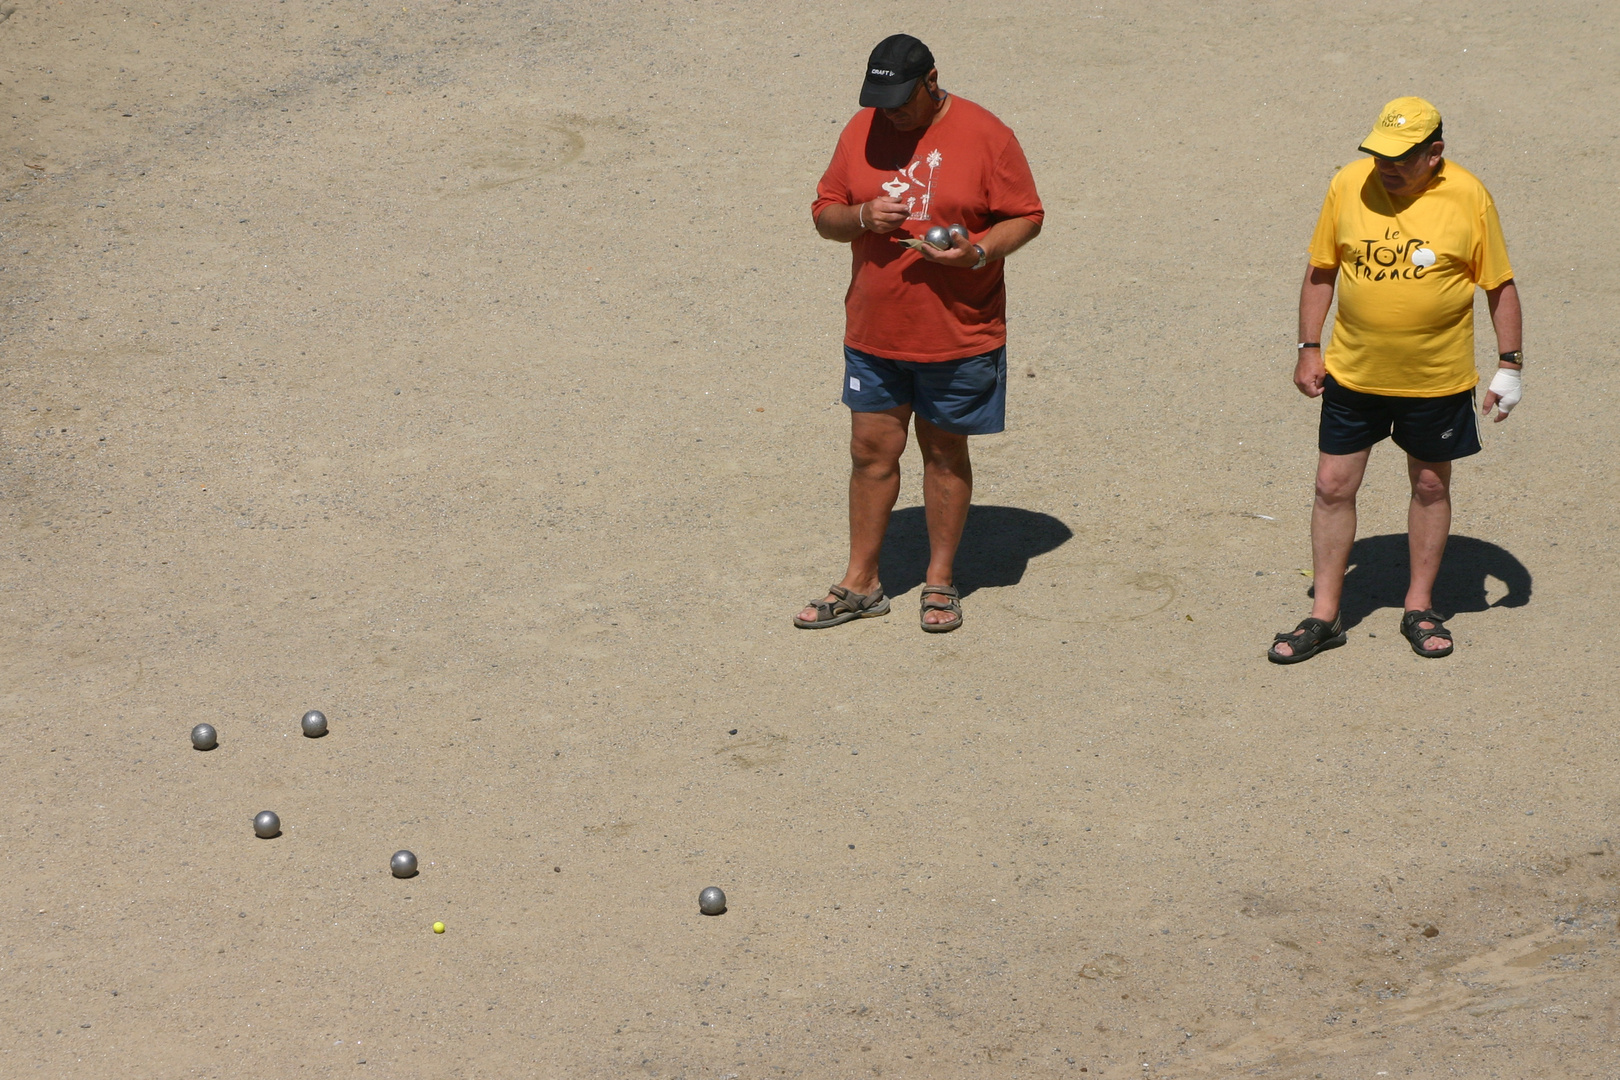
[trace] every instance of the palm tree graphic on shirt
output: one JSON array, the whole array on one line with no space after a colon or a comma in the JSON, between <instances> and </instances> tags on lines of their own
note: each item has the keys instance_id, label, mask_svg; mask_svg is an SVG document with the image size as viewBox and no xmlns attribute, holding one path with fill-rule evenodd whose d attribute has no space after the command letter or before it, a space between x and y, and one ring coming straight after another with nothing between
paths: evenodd
<instances>
[{"instance_id":1,"label":"palm tree graphic on shirt","mask_svg":"<svg viewBox=\"0 0 1620 1080\"><path fill-rule=\"evenodd\" d=\"M893 198L899 200L904 196L910 220L931 220L929 209L931 204L934 175L942 160L942 154L936 149L931 151L922 159L915 159L903 170L897 170L895 177L881 186ZM918 171L925 163L928 171L925 179L918 176ZM921 194L905 195L914 189L920 190Z\"/></svg>"}]
</instances>

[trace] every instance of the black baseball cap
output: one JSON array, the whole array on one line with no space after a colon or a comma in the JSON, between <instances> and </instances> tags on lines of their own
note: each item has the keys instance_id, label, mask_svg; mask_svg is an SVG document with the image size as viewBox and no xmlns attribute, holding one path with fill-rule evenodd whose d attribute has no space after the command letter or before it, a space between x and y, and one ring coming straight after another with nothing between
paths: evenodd
<instances>
[{"instance_id":1,"label":"black baseball cap","mask_svg":"<svg viewBox=\"0 0 1620 1080\"><path fill-rule=\"evenodd\" d=\"M890 109L899 108L910 99L918 80L935 67L934 57L926 45L914 37L904 34L894 34L880 42L871 53L859 100L860 106Z\"/></svg>"}]
</instances>

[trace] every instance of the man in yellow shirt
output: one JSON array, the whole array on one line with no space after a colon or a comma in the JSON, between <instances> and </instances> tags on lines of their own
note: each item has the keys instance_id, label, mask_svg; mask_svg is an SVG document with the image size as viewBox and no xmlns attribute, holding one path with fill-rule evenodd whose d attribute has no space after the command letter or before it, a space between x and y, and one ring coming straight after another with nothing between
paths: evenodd
<instances>
[{"instance_id":1,"label":"man in yellow shirt","mask_svg":"<svg viewBox=\"0 0 1620 1080\"><path fill-rule=\"evenodd\" d=\"M1485 290L1500 353L1499 367L1482 402L1479 415L1505 419L1522 394L1521 310L1494 202L1477 177L1444 158L1441 119L1433 104L1407 96L1386 104L1361 150L1372 156L1342 168L1332 180L1314 233L1299 304L1299 341L1294 383L1305 396L1322 399L1312 541L1315 590L1312 611L1292 632L1277 635L1267 657L1277 663L1296 663L1345 642L1339 604L1356 526L1356 497L1373 445L1388 436L1407 453L1411 493L1408 516L1410 577L1401 629L1416 654L1433 658L1451 654L1453 642L1431 594L1449 533L1451 462L1481 450L1472 397L1478 376L1474 366L1473 309L1475 287ZM1338 283L1340 304L1325 355L1318 338Z\"/></svg>"}]
</instances>

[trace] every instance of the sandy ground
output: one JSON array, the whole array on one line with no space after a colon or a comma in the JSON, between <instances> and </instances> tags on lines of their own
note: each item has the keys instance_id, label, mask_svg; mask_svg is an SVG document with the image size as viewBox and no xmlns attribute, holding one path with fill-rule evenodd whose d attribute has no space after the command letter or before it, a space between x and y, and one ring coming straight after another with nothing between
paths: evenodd
<instances>
[{"instance_id":1,"label":"sandy ground","mask_svg":"<svg viewBox=\"0 0 1620 1080\"><path fill-rule=\"evenodd\" d=\"M7 1076L766 1077L1617 1077L1614 630L1616 266L1617 6L1603 3L1140 4L236 3L11 0L0 26L4 521L0 845L0 1073ZM815 635L791 629L789 614L842 572L846 414L836 402L847 251L813 237L806 210L873 41L903 27L933 44L947 88L988 106L1020 132L1048 207L1046 232L1009 267L1013 371L1009 432L976 441L978 501L961 563L967 626L943 638L916 629L922 534L913 469L884 567L896 614ZM1351 644L1298 668L1268 666L1263 647L1304 614L1315 409L1290 386L1296 288L1319 198L1387 98L1411 91L1441 104L1452 156L1482 176L1498 199L1527 307L1528 398L1458 473L1457 536L1441 587L1459 649L1443 663L1415 658L1397 633L1405 502L1399 453L1375 455L1350 591ZM716 883L731 897L724 917L700 917L695 896ZM422 857L418 878L393 880L386 861L401 846ZM284 835L256 841L250 816L277 809ZM301 739L299 714L325 709L332 734ZM186 730L216 723L220 748L194 753Z\"/></svg>"}]
</instances>

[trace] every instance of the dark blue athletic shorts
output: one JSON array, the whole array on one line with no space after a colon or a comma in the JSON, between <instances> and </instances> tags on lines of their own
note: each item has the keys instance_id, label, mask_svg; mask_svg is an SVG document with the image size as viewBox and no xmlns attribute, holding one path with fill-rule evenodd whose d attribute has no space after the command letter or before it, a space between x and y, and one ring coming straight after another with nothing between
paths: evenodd
<instances>
[{"instance_id":1,"label":"dark blue athletic shorts","mask_svg":"<svg viewBox=\"0 0 1620 1080\"><path fill-rule=\"evenodd\" d=\"M876 412L910 404L916 414L945 431L966 436L1004 432L1007 373L1006 346L984 354L956 360L929 362L896 361L846 347L843 403L855 412Z\"/></svg>"},{"instance_id":2,"label":"dark blue athletic shorts","mask_svg":"<svg viewBox=\"0 0 1620 1080\"><path fill-rule=\"evenodd\" d=\"M1319 451L1342 456L1358 452L1392 435L1395 444L1419 461L1444 462L1472 455L1482 450L1472 389L1443 397L1419 398L1369 394L1344 388L1329 374L1325 379L1319 430Z\"/></svg>"}]
</instances>

